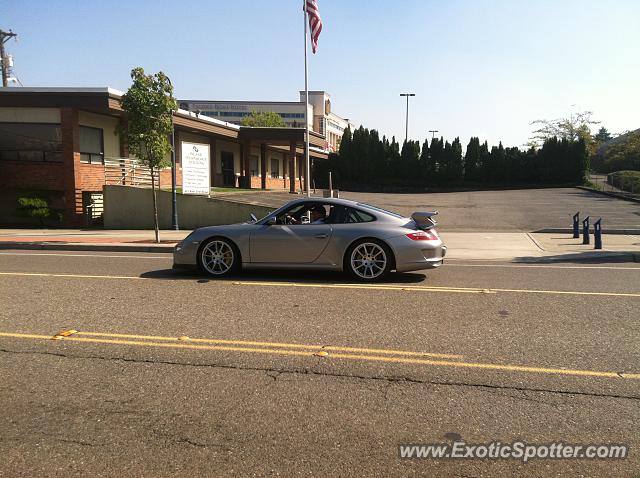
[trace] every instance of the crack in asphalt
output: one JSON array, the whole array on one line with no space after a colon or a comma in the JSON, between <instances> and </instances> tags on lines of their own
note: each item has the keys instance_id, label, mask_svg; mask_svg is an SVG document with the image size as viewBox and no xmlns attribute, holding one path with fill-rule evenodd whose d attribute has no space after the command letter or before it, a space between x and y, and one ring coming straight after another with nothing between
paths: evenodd
<instances>
[{"instance_id":1,"label":"crack in asphalt","mask_svg":"<svg viewBox=\"0 0 640 478\"><path fill-rule=\"evenodd\" d=\"M275 382L282 374L303 375L314 375L332 378L341 378L368 381L377 381L400 384L404 383L410 384L461 387L484 389L491 392L498 390L529 392L537 392L564 395L571 395L604 398L623 399L640 401L640 396L564 390L474 383L417 379L409 377L395 376L372 376L349 374L336 372L318 371L314 370L316 365L310 368L294 369L280 369L276 368L218 364L199 364L171 361L99 356L91 355L74 355L50 352L20 351L0 349L0 353L53 356L70 359L78 359L99 360L130 363L142 363L204 368L215 368L233 370L263 372ZM512 396L510 398L523 398Z\"/></svg>"}]
</instances>

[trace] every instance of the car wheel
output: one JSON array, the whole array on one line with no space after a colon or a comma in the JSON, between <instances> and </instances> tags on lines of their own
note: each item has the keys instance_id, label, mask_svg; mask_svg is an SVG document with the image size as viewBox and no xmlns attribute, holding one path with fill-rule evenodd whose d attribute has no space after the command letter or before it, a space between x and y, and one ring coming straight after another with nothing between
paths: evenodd
<instances>
[{"instance_id":1,"label":"car wheel","mask_svg":"<svg viewBox=\"0 0 640 478\"><path fill-rule=\"evenodd\" d=\"M375 239L365 239L355 243L349 247L345 256L345 269L356 279L362 281L375 281L383 279L392 270L394 258L392 252L388 246L382 242Z\"/></svg>"},{"instance_id":2,"label":"car wheel","mask_svg":"<svg viewBox=\"0 0 640 478\"><path fill-rule=\"evenodd\" d=\"M238 249L231 241L221 238L212 238L203 244L198 253L198 265L201 271L211 276L220 277L228 275L238 271L240 264L240 255Z\"/></svg>"}]
</instances>

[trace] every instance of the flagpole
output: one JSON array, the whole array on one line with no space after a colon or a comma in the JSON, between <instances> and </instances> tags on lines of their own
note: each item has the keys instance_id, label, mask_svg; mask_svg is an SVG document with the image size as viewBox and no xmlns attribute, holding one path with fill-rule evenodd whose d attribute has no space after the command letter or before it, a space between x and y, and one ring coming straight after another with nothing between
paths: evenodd
<instances>
[{"instance_id":1,"label":"flagpole","mask_svg":"<svg viewBox=\"0 0 640 478\"><path fill-rule=\"evenodd\" d=\"M309 127L308 108L309 102L308 79L308 63L307 58L308 54L307 49L308 14L307 9L306 0L303 0L304 20L304 56L305 78L305 106L304 110L305 126L305 159L306 163L305 178L305 188L307 197L310 197L310 164L309 141L310 136Z\"/></svg>"}]
</instances>

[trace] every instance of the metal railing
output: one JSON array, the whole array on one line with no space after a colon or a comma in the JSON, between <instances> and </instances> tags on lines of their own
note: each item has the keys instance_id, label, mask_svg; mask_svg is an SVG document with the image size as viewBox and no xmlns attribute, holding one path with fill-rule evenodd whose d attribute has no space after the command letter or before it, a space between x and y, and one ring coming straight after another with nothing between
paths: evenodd
<instances>
[{"instance_id":1,"label":"metal railing","mask_svg":"<svg viewBox=\"0 0 640 478\"><path fill-rule=\"evenodd\" d=\"M104 173L105 185L124 185L142 187L151 187L151 173L149 168L140 164L138 160L131 158L114 158L104 157ZM159 171L154 171L155 183L159 185Z\"/></svg>"}]
</instances>

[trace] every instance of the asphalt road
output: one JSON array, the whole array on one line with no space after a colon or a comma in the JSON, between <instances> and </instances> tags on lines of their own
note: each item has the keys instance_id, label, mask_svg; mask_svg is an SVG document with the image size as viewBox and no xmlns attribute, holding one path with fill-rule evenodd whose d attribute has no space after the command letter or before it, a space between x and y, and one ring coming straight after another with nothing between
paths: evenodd
<instances>
[{"instance_id":1,"label":"asphalt road","mask_svg":"<svg viewBox=\"0 0 640 478\"><path fill-rule=\"evenodd\" d=\"M588 215L595 219L602 218L603 230L612 229L640 229L640 204L598 194L575 188L545 188L496 191L477 191L446 193L401 194L340 192L340 197L373 204L408 216L414 211L436 210L440 212L439 221L441 230L470 232L477 231L516 231L529 232L552 228L571 228L573 214L579 211L582 219ZM277 208L292 198L291 194L276 192L258 192L254 193L231 193L228 198L239 200L259 202Z\"/></svg>"},{"instance_id":2,"label":"asphalt road","mask_svg":"<svg viewBox=\"0 0 640 478\"><path fill-rule=\"evenodd\" d=\"M396 275L387 282L371 286L355 283L338 274L274 273L244 274L229 280L209 280L194 274L169 272L171 261L167 255L0 251L0 401L0 476L410 476L633 476L640 470L638 423L640 419L640 326L637 319L640 302L640 265L632 263L584 265L536 265L450 261L437 271ZM397 444L447 442L460 438L470 443L525 441L532 443L625 443L632 447L627 460L534 460L526 465L516 460L399 460ZM51 340L60 330L77 330L66 338Z\"/></svg>"}]
</instances>

